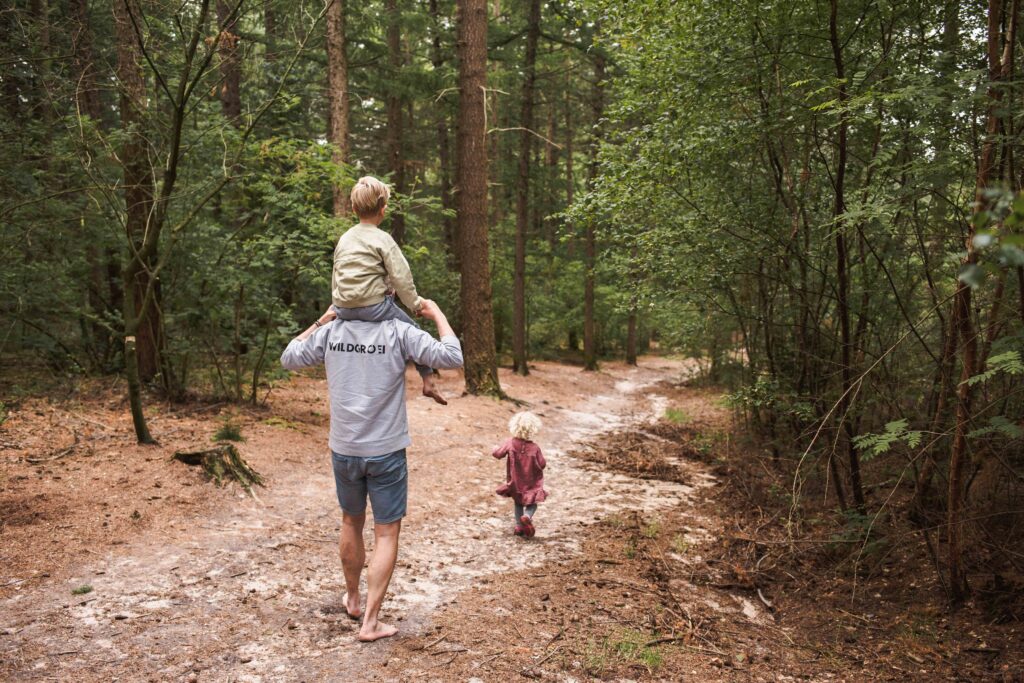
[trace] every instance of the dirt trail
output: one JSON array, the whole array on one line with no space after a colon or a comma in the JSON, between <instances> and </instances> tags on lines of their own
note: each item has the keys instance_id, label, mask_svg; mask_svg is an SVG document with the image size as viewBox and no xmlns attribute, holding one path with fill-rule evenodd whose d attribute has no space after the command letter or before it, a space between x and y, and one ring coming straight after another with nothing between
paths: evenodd
<instances>
[{"instance_id":1,"label":"dirt trail","mask_svg":"<svg viewBox=\"0 0 1024 683\"><path fill-rule=\"evenodd\" d=\"M392 644L359 645L354 642L354 625L345 615L340 601L342 581L336 548L339 517L325 445L325 421L308 428L280 418L246 425L245 455L271 480L257 500L211 488L208 495L225 497L211 515L183 511L180 519L121 546L98 548L68 575L19 590L0 601L0 670L15 680L327 680L358 670L362 679L401 679L402 672L386 668ZM512 521L510 503L492 494L504 474L504 465L489 457L489 449L502 438L511 405L474 397L456 397L446 409L410 396L410 510L403 527L401 556L383 614L408 636L423 635L435 609L485 577L562 558L577 551L580 528L619 510L671 508L692 494L690 486L660 481L642 481L601 470L564 455L566 450L608 429L660 416L666 405L653 386L660 380L678 378L687 371L683 363L651 358L635 369L613 364L598 375L582 374L577 368L541 363L529 379L502 375L506 391L529 402L546 422L540 441L549 460L545 483L552 495L537 514L538 536L531 543L508 537ZM325 403L324 381L303 376L276 393L273 412L284 417ZM449 377L441 385L450 395L456 392L457 379ZM78 597L70 590L86 583L95 589ZM690 480L696 487L707 481L697 472Z\"/></svg>"}]
</instances>

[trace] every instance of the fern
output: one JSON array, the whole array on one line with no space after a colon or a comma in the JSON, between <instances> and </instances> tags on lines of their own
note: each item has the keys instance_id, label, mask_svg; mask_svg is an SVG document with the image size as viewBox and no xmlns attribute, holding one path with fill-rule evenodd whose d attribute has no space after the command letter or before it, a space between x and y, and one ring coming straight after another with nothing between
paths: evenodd
<instances>
[{"instance_id":1,"label":"fern","mask_svg":"<svg viewBox=\"0 0 1024 683\"><path fill-rule=\"evenodd\" d=\"M976 384L985 382L1001 372L1011 375L1019 375L1024 374L1024 364L1018 351L1010 351L991 357L988 361L988 369L984 372L973 376L965 380L968 385L972 386Z\"/></svg>"},{"instance_id":2,"label":"fern","mask_svg":"<svg viewBox=\"0 0 1024 683\"><path fill-rule=\"evenodd\" d=\"M1024 436L1024 429L1002 416L995 416L990 418L988 426L977 429L967 434L968 438L974 438L993 434L997 434L1003 436L1008 439L1018 439Z\"/></svg>"},{"instance_id":3,"label":"fern","mask_svg":"<svg viewBox=\"0 0 1024 683\"><path fill-rule=\"evenodd\" d=\"M911 449L916 448L922 440L922 432L914 430L907 430L908 423L906 419L886 423L884 432L876 434L867 434L854 437L854 446L868 457L874 457L886 453L895 443L904 442Z\"/></svg>"}]
</instances>

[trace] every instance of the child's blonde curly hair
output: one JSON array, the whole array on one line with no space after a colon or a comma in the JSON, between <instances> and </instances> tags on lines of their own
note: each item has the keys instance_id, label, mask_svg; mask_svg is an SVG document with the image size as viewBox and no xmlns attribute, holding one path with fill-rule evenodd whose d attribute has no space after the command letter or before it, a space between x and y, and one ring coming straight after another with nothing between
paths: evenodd
<instances>
[{"instance_id":1,"label":"child's blonde curly hair","mask_svg":"<svg viewBox=\"0 0 1024 683\"><path fill-rule=\"evenodd\" d=\"M541 430L542 424L539 418L531 412L518 412L509 421L509 431L515 437L529 441Z\"/></svg>"},{"instance_id":2,"label":"child's blonde curly hair","mask_svg":"<svg viewBox=\"0 0 1024 683\"><path fill-rule=\"evenodd\" d=\"M358 179L350 193L350 200L353 210L359 218L367 218L375 216L383 207L387 206L390 196L390 187L373 176L365 176Z\"/></svg>"}]
</instances>

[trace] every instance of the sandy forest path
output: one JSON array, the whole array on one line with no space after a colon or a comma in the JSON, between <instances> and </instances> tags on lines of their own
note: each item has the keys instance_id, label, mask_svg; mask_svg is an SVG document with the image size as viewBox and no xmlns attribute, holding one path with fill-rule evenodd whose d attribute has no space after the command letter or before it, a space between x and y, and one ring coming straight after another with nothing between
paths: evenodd
<instances>
[{"instance_id":1,"label":"sandy forest path","mask_svg":"<svg viewBox=\"0 0 1024 683\"><path fill-rule=\"evenodd\" d=\"M269 478L256 500L202 483L204 503L184 509L162 508L163 522L117 545L98 544L64 568L8 591L0 601L2 673L12 680L392 680L405 678L389 661L395 643L360 645L354 641L355 625L344 614L337 546L338 512L326 449L325 382L309 374L275 388L270 417L263 415L243 422L243 455ZM688 367L679 362L650 357L635 368L612 364L596 375L553 363L540 363L528 380L503 374L505 390L528 403L546 422L540 441L548 457L546 484L553 495L537 514L538 536L531 543L510 537L511 505L492 493L504 475L504 465L488 456L490 448L503 438L513 405L482 398L456 396L445 409L415 395L410 380L410 509L403 527L400 559L382 617L401 627L400 638L424 636L436 610L469 588L504 572L540 565L577 553L583 528L615 512L675 507L706 479L696 470L686 484L632 479L565 456L565 452L604 431L657 418L667 405L656 384L685 376ZM451 375L440 386L451 396L462 384ZM94 587L87 595L71 594L81 584ZM197 476L183 469L178 477Z\"/></svg>"}]
</instances>

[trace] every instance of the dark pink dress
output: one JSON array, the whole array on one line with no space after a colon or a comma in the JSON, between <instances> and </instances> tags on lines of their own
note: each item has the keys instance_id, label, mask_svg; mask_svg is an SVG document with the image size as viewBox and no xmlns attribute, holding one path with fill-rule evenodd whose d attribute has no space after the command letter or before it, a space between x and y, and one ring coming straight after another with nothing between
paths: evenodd
<instances>
[{"instance_id":1,"label":"dark pink dress","mask_svg":"<svg viewBox=\"0 0 1024 683\"><path fill-rule=\"evenodd\" d=\"M499 459L507 456L507 482L496 490L497 494L511 498L521 505L530 505L544 501L548 495L543 486L543 473L546 463L540 448L534 442L512 437L493 450L492 455Z\"/></svg>"}]
</instances>

